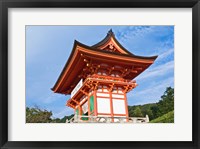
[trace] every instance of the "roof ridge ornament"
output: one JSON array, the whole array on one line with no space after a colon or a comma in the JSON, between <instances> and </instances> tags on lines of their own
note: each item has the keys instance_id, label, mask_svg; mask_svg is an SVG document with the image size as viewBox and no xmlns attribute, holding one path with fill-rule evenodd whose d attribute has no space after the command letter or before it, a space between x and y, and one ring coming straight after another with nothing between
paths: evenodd
<instances>
[{"instance_id":1,"label":"roof ridge ornament","mask_svg":"<svg viewBox=\"0 0 200 149\"><path fill-rule=\"evenodd\" d=\"M113 35L114 36L115 35L113 31L111 30L113 29L110 29L107 34L109 35Z\"/></svg>"}]
</instances>

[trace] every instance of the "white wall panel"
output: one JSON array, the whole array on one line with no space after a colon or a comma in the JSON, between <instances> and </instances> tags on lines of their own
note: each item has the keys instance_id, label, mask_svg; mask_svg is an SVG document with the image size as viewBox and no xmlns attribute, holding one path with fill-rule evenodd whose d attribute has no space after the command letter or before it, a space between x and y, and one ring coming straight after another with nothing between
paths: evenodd
<instances>
[{"instance_id":1,"label":"white wall panel","mask_svg":"<svg viewBox=\"0 0 200 149\"><path fill-rule=\"evenodd\" d=\"M104 92L108 92L108 89L104 89Z\"/></svg>"},{"instance_id":2,"label":"white wall panel","mask_svg":"<svg viewBox=\"0 0 200 149\"><path fill-rule=\"evenodd\" d=\"M97 107L98 113L110 113L110 99L101 98L97 98Z\"/></svg>"},{"instance_id":3,"label":"white wall panel","mask_svg":"<svg viewBox=\"0 0 200 149\"><path fill-rule=\"evenodd\" d=\"M97 97L97 99L101 99L110 100L110 98L106 97L105 98L101 97Z\"/></svg>"},{"instance_id":4,"label":"white wall panel","mask_svg":"<svg viewBox=\"0 0 200 149\"><path fill-rule=\"evenodd\" d=\"M122 90L118 90L118 93L123 93L123 91Z\"/></svg>"},{"instance_id":5,"label":"white wall panel","mask_svg":"<svg viewBox=\"0 0 200 149\"><path fill-rule=\"evenodd\" d=\"M97 93L97 96L108 97L109 97L109 94L101 93Z\"/></svg>"},{"instance_id":6,"label":"white wall panel","mask_svg":"<svg viewBox=\"0 0 200 149\"><path fill-rule=\"evenodd\" d=\"M117 100L113 99L113 113L116 114L126 114L125 105L125 101L123 100Z\"/></svg>"},{"instance_id":7,"label":"white wall panel","mask_svg":"<svg viewBox=\"0 0 200 149\"><path fill-rule=\"evenodd\" d=\"M82 110L84 114L88 112L88 101L82 105Z\"/></svg>"},{"instance_id":8,"label":"white wall panel","mask_svg":"<svg viewBox=\"0 0 200 149\"><path fill-rule=\"evenodd\" d=\"M112 97L115 98L124 98L124 95L114 94L112 94Z\"/></svg>"}]
</instances>

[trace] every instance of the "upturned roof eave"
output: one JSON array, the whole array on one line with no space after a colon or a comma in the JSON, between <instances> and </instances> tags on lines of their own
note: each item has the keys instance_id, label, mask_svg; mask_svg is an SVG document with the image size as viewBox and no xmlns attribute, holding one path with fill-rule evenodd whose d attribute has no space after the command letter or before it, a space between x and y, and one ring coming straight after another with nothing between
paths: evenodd
<instances>
[{"instance_id":1,"label":"upturned roof eave","mask_svg":"<svg viewBox=\"0 0 200 149\"><path fill-rule=\"evenodd\" d=\"M64 69L63 67L62 71L57 80L53 87L50 89L55 92L55 90L60 80L63 75L71 60L73 56L76 49L77 43L77 42L75 39L71 53L66 63L65 64Z\"/></svg>"},{"instance_id":2,"label":"upturned roof eave","mask_svg":"<svg viewBox=\"0 0 200 149\"><path fill-rule=\"evenodd\" d=\"M89 50L91 50L104 53L116 55L121 56L129 57L134 58L149 59L155 60L158 56L157 55L153 56L149 56L149 57L144 56L132 55L134 54L130 55L119 53L111 52L99 49L96 48L92 46L88 46L80 42L76 41L79 46Z\"/></svg>"},{"instance_id":3,"label":"upturned roof eave","mask_svg":"<svg viewBox=\"0 0 200 149\"><path fill-rule=\"evenodd\" d=\"M85 49L92 50L98 52L110 54L116 55L124 57L138 58L141 59L146 59L150 60L149 59L153 61L157 58L157 56L147 57L132 55L122 54L110 52L97 49L93 47L88 46L79 42L75 40L74 43L74 47L73 45L72 51L63 69L56 82L54 86L52 86L54 87L50 89L55 92L56 92L56 88L58 88L58 84L59 84L61 80L64 76L63 76L73 56L78 46L83 48Z\"/></svg>"}]
</instances>

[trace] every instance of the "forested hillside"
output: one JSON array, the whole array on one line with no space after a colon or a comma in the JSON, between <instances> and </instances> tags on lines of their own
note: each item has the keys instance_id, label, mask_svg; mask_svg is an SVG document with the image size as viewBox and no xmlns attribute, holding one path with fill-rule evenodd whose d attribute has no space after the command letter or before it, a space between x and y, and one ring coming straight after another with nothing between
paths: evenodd
<instances>
[{"instance_id":1,"label":"forested hillside","mask_svg":"<svg viewBox=\"0 0 200 149\"><path fill-rule=\"evenodd\" d=\"M172 111L168 112L168 113L161 116L157 118L150 121L150 123L174 123L174 111Z\"/></svg>"},{"instance_id":2,"label":"forested hillside","mask_svg":"<svg viewBox=\"0 0 200 149\"><path fill-rule=\"evenodd\" d=\"M172 112L174 109L174 89L170 87L168 87L164 93L159 101L160 102L154 103L141 105L131 106L128 107L129 113L129 117L145 117L147 114L149 117L150 121L162 116L167 113L170 112L172 113ZM174 120L169 120L169 122L174 122ZM170 118L172 118L172 114L170 116ZM160 121L155 121L158 122ZM173 115L174 113L173 111ZM167 123L167 120L166 121Z\"/></svg>"}]
</instances>

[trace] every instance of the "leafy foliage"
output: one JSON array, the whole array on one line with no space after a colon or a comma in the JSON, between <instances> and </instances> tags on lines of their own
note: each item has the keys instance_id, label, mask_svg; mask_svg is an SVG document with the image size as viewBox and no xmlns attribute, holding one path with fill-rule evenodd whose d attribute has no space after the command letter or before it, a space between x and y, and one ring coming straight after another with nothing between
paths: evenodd
<instances>
[{"instance_id":1,"label":"leafy foliage","mask_svg":"<svg viewBox=\"0 0 200 149\"><path fill-rule=\"evenodd\" d=\"M160 99L158 103L147 104L134 106L129 106L128 108L129 112L129 116L132 117L137 117L144 116L148 115L150 120L152 120L162 116L163 115L169 112L174 110L174 89L170 87L167 87L165 92L164 93L161 97L161 101ZM141 114L140 112L141 110Z\"/></svg>"},{"instance_id":2,"label":"leafy foliage","mask_svg":"<svg viewBox=\"0 0 200 149\"><path fill-rule=\"evenodd\" d=\"M46 110L42 110L37 107L35 108L28 108L27 106L26 111L26 122L29 123L35 123L33 122L38 123L43 123L47 122L47 123L51 121L52 112L50 110L50 112Z\"/></svg>"},{"instance_id":3,"label":"leafy foliage","mask_svg":"<svg viewBox=\"0 0 200 149\"><path fill-rule=\"evenodd\" d=\"M170 111L172 112L168 112L167 114L162 115L162 116L155 119L149 122L152 123L174 123L174 111Z\"/></svg>"},{"instance_id":4,"label":"leafy foliage","mask_svg":"<svg viewBox=\"0 0 200 149\"><path fill-rule=\"evenodd\" d=\"M26 123L65 123L67 118L68 120L72 118L74 116L73 114L69 116L66 116L61 119L57 118L53 119L55 118L52 118L52 113L51 111L43 110L42 110L37 107L31 108L27 107L26 110Z\"/></svg>"},{"instance_id":5,"label":"leafy foliage","mask_svg":"<svg viewBox=\"0 0 200 149\"><path fill-rule=\"evenodd\" d=\"M142 111L141 111L140 107L136 107L133 112L133 116L134 115L138 117L143 117Z\"/></svg>"}]
</instances>

